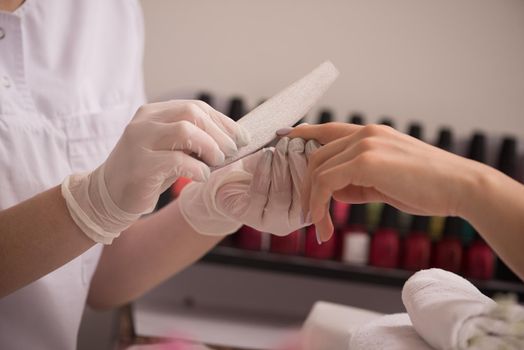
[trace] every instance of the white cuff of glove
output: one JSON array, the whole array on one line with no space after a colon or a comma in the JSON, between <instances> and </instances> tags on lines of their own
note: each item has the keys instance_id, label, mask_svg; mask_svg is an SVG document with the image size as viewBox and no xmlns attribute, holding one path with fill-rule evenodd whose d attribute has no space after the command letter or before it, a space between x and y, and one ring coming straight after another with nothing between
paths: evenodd
<instances>
[{"instance_id":1,"label":"white cuff of glove","mask_svg":"<svg viewBox=\"0 0 524 350\"><path fill-rule=\"evenodd\" d=\"M92 240L97 243L109 244L134 222L140 218L143 213L134 214L123 211L112 200L107 189L104 179L104 167L102 166L91 173L76 174L70 175L65 178L61 186L61 192L66 202L67 207L73 220L80 229Z\"/></svg>"}]
</instances>

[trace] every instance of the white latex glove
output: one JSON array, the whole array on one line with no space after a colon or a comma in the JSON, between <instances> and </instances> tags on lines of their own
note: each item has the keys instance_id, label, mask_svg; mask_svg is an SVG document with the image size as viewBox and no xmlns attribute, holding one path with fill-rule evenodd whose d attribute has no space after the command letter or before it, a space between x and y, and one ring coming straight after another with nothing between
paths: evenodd
<instances>
[{"instance_id":1,"label":"white latex glove","mask_svg":"<svg viewBox=\"0 0 524 350\"><path fill-rule=\"evenodd\" d=\"M210 174L209 166L221 165L227 157L249 142L247 132L229 118L200 101L185 101L179 100L146 105L139 108L137 112L106 161L94 171L90 173L69 175L62 184L62 192L71 215L76 224L94 241L108 244L142 215L153 210L160 194L166 189L180 176L189 177L196 181L206 181Z\"/></svg>"},{"instance_id":2,"label":"white latex glove","mask_svg":"<svg viewBox=\"0 0 524 350\"><path fill-rule=\"evenodd\" d=\"M277 144L275 148L266 148L214 172L206 183L193 183L184 188L179 199L181 211L187 222L199 233L209 235L223 235L235 232L243 223L258 230L282 236L308 224L303 220L300 197L303 178L307 170L308 157L320 146L314 141L305 142L304 140L283 138Z\"/></svg>"}]
</instances>

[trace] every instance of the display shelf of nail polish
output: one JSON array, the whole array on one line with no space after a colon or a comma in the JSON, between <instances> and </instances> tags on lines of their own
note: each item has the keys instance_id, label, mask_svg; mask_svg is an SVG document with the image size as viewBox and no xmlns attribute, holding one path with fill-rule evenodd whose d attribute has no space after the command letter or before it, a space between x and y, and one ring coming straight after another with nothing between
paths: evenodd
<instances>
[{"instance_id":1,"label":"display shelf of nail polish","mask_svg":"<svg viewBox=\"0 0 524 350\"><path fill-rule=\"evenodd\" d=\"M400 287L413 272L409 271L424 267L439 267L449 269L472 280L480 289L489 293L502 292L517 292L522 300L524 293L524 285L493 253L469 224L462 219L436 217L426 218L413 216L400 212L395 213L395 226L386 229L382 212L389 207L379 203L365 204L366 222L357 221L358 225L351 219L351 207L342 203L332 202L331 212L336 229L333 239L318 246L314 227L309 227L286 238L273 238L268 234L244 227L236 234L225 239L221 245L207 255L203 261L210 263L220 263L274 271L278 273L294 273L323 278L346 279L350 281ZM486 152L497 156L491 164L515 179L519 168L516 138L509 136L491 143L492 148L488 149L486 141L490 139L485 133L477 132L461 143L469 146L463 155L481 162L486 162ZM228 100L222 110L236 121L249 111L244 99L236 95ZM438 132L436 146L451 152L455 151L451 127L443 127ZM187 181L182 179L162 195L159 206L163 206L178 195ZM326 123L337 119L332 110L325 108L319 112L317 122ZM410 123L407 134L423 140L423 125L419 123ZM346 121L355 124L364 124L366 118L360 113L352 113ZM216 102L212 94L202 93L198 98L212 105ZM378 119L379 123L395 127L394 118L384 116ZM383 261L380 251L385 250L393 254L390 260ZM480 270L471 267L474 260L484 267Z\"/></svg>"},{"instance_id":2,"label":"display shelf of nail polish","mask_svg":"<svg viewBox=\"0 0 524 350\"><path fill-rule=\"evenodd\" d=\"M234 247L222 246L217 246L202 259L201 263L212 263L228 265L234 267L270 271L278 273L301 275L316 278L341 280L350 283L361 283L374 284L389 287L401 287L414 272L399 269L382 268L364 265L349 264L334 260L325 259L318 259L297 255L287 255L263 251L252 251ZM504 292L514 293L518 295L520 299L524 301L524 285L520 283L494 280L484 280L470 279L479 289L488 295Z\"/></svg>"}]
</instances>

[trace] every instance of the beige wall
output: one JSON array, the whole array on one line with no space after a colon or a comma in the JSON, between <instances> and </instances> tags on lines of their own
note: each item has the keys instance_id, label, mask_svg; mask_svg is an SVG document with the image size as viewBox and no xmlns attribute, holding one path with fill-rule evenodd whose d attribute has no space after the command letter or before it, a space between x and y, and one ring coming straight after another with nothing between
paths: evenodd
<instances>
[{"instance_id":1,"label":"beige wall","mask_svg":"<svg viewBox=\"0 0 524 350\"><path fill-rule=\"evenodd\" d=\"M343 119L349 111L361 110L374 122L382 115L392 115L403 129L409 120L422 120L432 131L436 126L448 124L463 134L479 127L495 134L510 132L524 137L524 0L360 0L273 0L259 1L237 0L143 0L147 35L145 69L148 96L152 101L168 97L184 97L201 88L206 88L224 97L234 94L244 94L253 105L262 97L269 96L325 59L330 59L341 69L342 75L321 103L336 110L338 118Z\"/></svg>"}]
</instances>

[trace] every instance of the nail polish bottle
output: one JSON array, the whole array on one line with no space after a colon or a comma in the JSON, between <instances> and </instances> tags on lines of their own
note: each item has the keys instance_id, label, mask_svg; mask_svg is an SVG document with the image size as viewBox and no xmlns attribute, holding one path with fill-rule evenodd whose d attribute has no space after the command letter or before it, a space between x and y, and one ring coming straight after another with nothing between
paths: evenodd
<instances>
[{"instance_id":1,"label":"nail polish bottle","mask_svg":"<svg viewBox=\"0 0 524 350\"><path fill-rule=\"evenodd\" d=\"M332 215L334 225L336 230L346 224L347 219L347 215L349 204L342 202L336 201L338 200L333 199L330 206L330 211ZM322 124L329 123L333 121L333 114L329 109L325 109L320 112L318 124Z\"/></svg>"},{"instance_id":2,"label":"nail polish bottle","mask_svg":"<svg viewBox=\"0 0 524 350\"><path fill-rule=\"evenodd\" d=\"M410 232L410 225L413 220L411 215L406 213L402 211L399 211L399 231L402 236ZM423 140L423 129L420 124L416 122L411 122L408 127L408 135L417 139Z\"/></svg>"},{"instance_id":3,"label":"nail polish bottle","mask_svg":"<svg viewBox=\"0 0 524 350\"><path fill-rule=\"evenodd\" d=\"M343 228L346 224L348 220L348 215L350 211L350 204L348 203L342 202L332 199L330 212L331 212L332 219L335 229L339 229Z\"/></svg>"},{"instance_id":4,"label":"nail polish bottle","mask_svg":"<svg viewBox=\"0 0 524 350\"><path fill-rule=\"evenodd\" d=\"M234 236L234 243L236 247L248 250L253 250L258 251L262 250L263 244L263 235L265 234L251 227L244 225L239 230Z\"/></svg>"},{"instance_id":5,"label":"nail polish bottle","mask_svg":"<svg viewBox=\"0 0 524 350\"><path fill-rule=\"evenodd\" d=\"M302 234L301 230L296 230L285 236L270 235L270 251L274 253L293 255L300 255L301 241Z\"/></svg>"},{"instance_id":6,"label":"nail polish bottle","mask_svg":"<svg viewBox=\"0 0 524 350\"><path fill-rule=\"evenodd\" d=\"M433 216L435 217L431 217L429 227L429 233L430 237L433 242L440 240L442 236L444 228L445 221L445 217ZM438 134L437 147L449 152L453 152L453 136L452 131L448 128L441 128Z\"/></svg>"},{"instance_id":7,"label":"nail polish bottle","mask_svg":"<svg viewBox=\"0 0 524 350\"><path fill-rule=\"evenodd\" d=\"M353 113L349 116L348 121L351 124L360 125L364 125L364 116L360 113L356 112L354 113Z\"/></svg>"},{"instance_id":8,"label":"nail polish bottle","mask_svg":"<svg viewBox=\"0 0 524 350\"><path fill-rule=\"evenodd\" d=\"M518 162L517 149L517 140L513 137L505 137L502 141L497 161L497 167L500 171L513 178L516 179ZM501 259L496 262L496 271L495 273L497 278L508 281L521 281Z\"/></svg>"},{"instance_id":9,"label":"nail polish bottle","mask_svg":"<svg viewBox=\"0 0 524 350\"><path fill-rule=\"evenodd\" d=\"M382 209L381 220L379 227L374 233L371 239L370 254L370 265L380 267L391 268L395 268L398 266L400 242L398 228L398 210L388 204L384 204Z\"/></svg>"},{"instance_id":10,"label":"nail polish bottle","mask_svg":"<svg viewBox=\"0 0 524 350\"><path fill-rule=\"evenodd\" d=\"M318 124L323 124L331 122L334 120L333 113L331 110L327 109L323 109L320 113L319 115Z\"/></svg>"},{"instance_id":11,"label":"nail polish bottle","mask_svg":"<svg viewBox=\"0 0 524 350\"><path fill-rule=\"evenodd\" d=\"M403 242L404 244L402 258L402 268L411 271L416 271L428 268L430 264L431 246L431 242L427 232L429 221L429 216L413 216L410 230Z\"/></svg>"},{"instance_id":12,"label":"nail polish bottle","mask_svg":"<svg viewBox=\"0 0 524 350\"><path fill-rule=\"evenodd\" d=\"M350 210L349 217L346 228L342 230L340 236L342 243L343 250L342 248L341 260L352 264L365 265L368 263L370 241L370 237L367 231L366 222L366 214L367 212L365 204L352 204Z\"/></svg>"},{"instance_id":13,"label":"nail polish bottle","mask_svg":"<svg viewBox=\"0 0 524 350\"><path fill-rule=\"evenodd\" d=\"M395 125L391 118L387 117L383 117L380 121L379 124L384 125L391 126L389 127L395 128Z\"/></svg>"},{"instance_id":14,"label":"nail polish bottle","mask_svg":"<svg viewBox=\"0 0 524 350\"><path fill-rule=\"evenodd\" d=\"M228 111L228 116L235 121L237 121L245 115L247 111L247 109L244 103L244 100L240 97L232 97L230 101Z\"/></svg>"},{"instance_id":15,"label":"nail polish bottle","mask_svg":"<svg viewBox=\"0 0 524 350\"><path fill-rule=\"evenodd\" d=\"M419 123L413 122L414 123L410 123L408 129L408 135L409 135L420 140L424 139L423 138L423 131L422 127Z\"/></svg>"},{"instance_id":16,"label":"nail polish bottle","mask_svg":"<svg viewBox=\"0 0 524 350\"><path fill-rule=\"evenodd\" d=\"M462 221L459 217L447 217L445 221L443 236L440 241L437 242L434 248L432 263L433 267L439 268L456 273L460 273L461 271L463 255L463 249L462 242L460 238L460 232Z\"/></svg>"},{"instance_id":17,"label":"nail polish bottle","mask_svg":"<svg viewBox=\"0 0 524 350\"><path fill-rule=\"evenodd\" d=\"M367 206L368 231L369 232L374 232L378 227L381 218L381 214L383 211L383 203L378 202L368 203ZM387 117L383 117L379 124L387 125L391 127L395 127L393 121Z\"/></svg>"},{"instance_id":18,"label":"nail polish bottle","mask_svg":"<svg viewBox=\"0 0 524 350\"><path fill-rule=\"evenodd\" d=\"M189 178L183 177L179 177L171 187L170 189L172 197L175 199L179 197L181 192L185 186L186 186L193 181Z\"/></svg>"},{"instance_id":19,"label":"nail polish bottle","mask_svg":"<svg viewBox=\"0 0 524 350\"><path fill-rule=\"evenodd\" d=\"M464 268L466 277L485 280L493 279L495 268L495 256L492 249L487 244L480 236L477 232L472 242L465 252L464 263Z\"/></svg>"},{"instance_id":20,"label":"nail polish bottle","mask_svg":"<svg viewBox=\"0 0 524 350\"><path fill-rule=\"evenodd\" d=\"M306 229L304 251L304 255L308 257L320 259L334 259L336 251L337 236L338 234L336 230L332 236L328 241L322 242L320 245L317 240L316 230L314 225L309 225Z\"/></svg>"},{"instance_id":21,"label":"nail polish bottle","mask_svg":"<svg viewBox=\"0 0 524 350\"><path fill-rule=\"evenodd\" d=\"M476 132L472 137L469 147L468 154L468 158L480 162L485 163L486 159L486 138L485 134L480 132ZM469 246L472 242L475 235L475 230L471 224L465 220L461 220L463 221L461 233L461 238L465 247Z\"/></svg>"},{"instance_id":22,"label":"nail polish bottle","mask_svg":"<svg viewBox=\"0 0 524 350\"><path fill-rule=\"evenodd\" d=\"M196 99L204 102L211 106L214 106L214 100L212 95L208 92L203 91L198 95Z\"/></svg>"}]
</instances>

